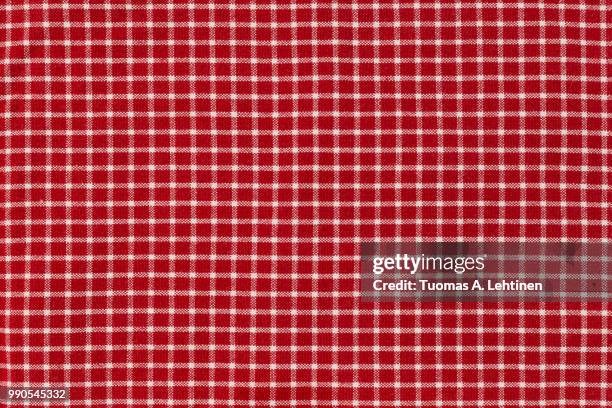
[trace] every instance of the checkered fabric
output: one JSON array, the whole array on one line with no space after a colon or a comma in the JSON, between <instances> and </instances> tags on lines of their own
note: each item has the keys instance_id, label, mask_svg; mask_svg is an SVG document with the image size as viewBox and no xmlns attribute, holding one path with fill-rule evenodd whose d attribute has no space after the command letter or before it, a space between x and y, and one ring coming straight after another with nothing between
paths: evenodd
<instances>
[{"instance_id":1,"label":"checkered fabric","mask_svg":"<svg viewBox=\"0 0 612 408\"><path fill-rule=\"evenodd\" d=\"M48 405L140 407L188 406L365 407L610 406L610 305L605 302L509 303L363 302L359 296L359 245L368 241L557 240L607 242L612 235L609 220L610 56L612 7L610 1L303 1L289 2L239 1L4 1L0 8L1 101L0 130L0 223L2 323L0 380L4 386L53 386L70 388L70 402Z\"/></svg>"}]
</instances>

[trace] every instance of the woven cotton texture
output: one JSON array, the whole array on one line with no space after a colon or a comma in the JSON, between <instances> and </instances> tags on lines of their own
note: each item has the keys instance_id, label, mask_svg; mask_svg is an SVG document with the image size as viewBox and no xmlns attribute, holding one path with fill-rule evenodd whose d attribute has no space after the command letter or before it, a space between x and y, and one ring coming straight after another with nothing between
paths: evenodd
<instances>
[{"instance_id":1,"label":"woven cotton texture","mask_svg":"<svg viewBox=\"0 0 612 408\"><path fill-rule=\"evenodd\" d=\"M1 105L0 126L0 221L2 329L0 379L3 386L50 386L70 388L70 401L52 406L306 406L363 407L610 406L609 344L610 308L606 302L509 303L365 303L359 297L359 247L363 241L608 241L612 235L609 220L609 96L612 8L608 1L476 2L459 1L417 2L232 2L6 1L0 8Z\"/></svg>"}]
</instances>

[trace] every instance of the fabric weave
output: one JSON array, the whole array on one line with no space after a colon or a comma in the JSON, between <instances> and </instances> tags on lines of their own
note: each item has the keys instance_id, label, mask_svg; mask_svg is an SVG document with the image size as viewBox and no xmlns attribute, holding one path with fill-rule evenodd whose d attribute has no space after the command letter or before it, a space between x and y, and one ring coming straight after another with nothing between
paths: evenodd
<instances>
[{"instance_id":1,"label":"fabric weave","mask_svg":"<svg viewBox=\"0 0 612 408\"><path fill-rule=\"evenodd\" d=\"M64 386L70 388L70 406L375 406L610 406L609 373L609 303L366 303L359 298L359 246L367 241L608 241L612 235L609 220L609 96L612 8L608 1L473 2L323 1L102 2L9 0L0 6L2 112L0 116L1 297L4 308L0 378L3 386Z\"/></svg>"}]
</instances>

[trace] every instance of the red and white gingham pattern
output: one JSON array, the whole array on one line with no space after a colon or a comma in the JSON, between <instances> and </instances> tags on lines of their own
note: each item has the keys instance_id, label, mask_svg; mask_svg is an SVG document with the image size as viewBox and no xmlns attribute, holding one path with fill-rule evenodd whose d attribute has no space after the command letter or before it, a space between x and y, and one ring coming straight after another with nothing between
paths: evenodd
<instances>
[{"instance_id":1,"label":"red and white gingham pattern","mask_svg":"<svg viewBox=\"0 0 612 408\"><path fill-rule=\"evenodd\" d=\"M609 1L476 2L456 1L228 2L15 1L7 0L0 8L2 111L0 119L2 295L1 384L69 386L72 406L467 406L609 406L609 303L379 303L363 303L358 296L359 243L376 240L531 240L608 241L611 235L609 219L609 35L612 12Z\"/></svg>"}]
</instances>

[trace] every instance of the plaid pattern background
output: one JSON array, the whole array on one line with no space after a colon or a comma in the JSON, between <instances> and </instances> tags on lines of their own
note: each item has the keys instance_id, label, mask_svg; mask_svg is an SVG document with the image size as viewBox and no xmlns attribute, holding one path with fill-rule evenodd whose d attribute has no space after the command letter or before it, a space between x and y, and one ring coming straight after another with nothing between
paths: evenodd
<instances>
[{"instance_id":1,"label":"plaid pattern background","mask_svg":"<svg viewBox=\"0 0 612 408\"><path fill-rule=\"evenodd\" d=\"M6 0L0 7L1 102L0 129L0 223L2 328L0 370L2 385L63 386L70 388L70 406L465 406L610 406L609 372L609 303L364 303L359 298L359 244L364 241L491 240L609 241L609 86L611 5L608 1L472 2L465 1L213 2L26 1Z\"/></svg>"}]
</instances>

